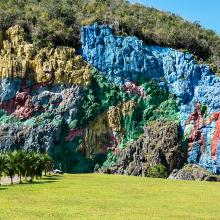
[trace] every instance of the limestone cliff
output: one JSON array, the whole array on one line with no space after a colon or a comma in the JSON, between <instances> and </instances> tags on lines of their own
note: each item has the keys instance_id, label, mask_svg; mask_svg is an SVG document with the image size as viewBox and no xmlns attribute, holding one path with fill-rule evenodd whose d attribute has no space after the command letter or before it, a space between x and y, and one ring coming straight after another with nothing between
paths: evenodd
<instances>
[{"instance_id":1,"label":"limestone cliff","mask_svg":"<svg viewBox=\"0 0 220 220\"><path fill-rule=\"evenodd\" d=\"M170 48L166 48L155 46L149 46L145 45L135 37L127 37L115 36L109 26L100 26L94 23L94 25L82 28L81 33L82 51L82 55L84 59L104 73L107 78L119 85L126 85L126 83L133 82L138 86L143 80L154 79L161 88L168 91L175 96L179 106L181 128L184 135L184 142L188 152L188 162L198 164L213 172L220 172L219 163L220 165L219 128L219 113L220 105L219 101L220 93L220 78L214 75L208 65L201 65L196 62L191 54L178 51Z\"/></svg>"},{"instance_id":2,"label":"limestone cliff","mask_svg":"<svg viewBox=\"0 0 220 220\"><path fill-rule=\"evenodd\" d=\"M131 144L126 145L126 147L118 153L118 159L116 163L109 167L103 167L98 171L113 174L121 174L139 176L146 176L149 174L147 172L149 168L153 167L159 164L161 164L166 167L168 173L175 169L180 168L183 164L184 153L181 148L181 138L178 125L174 122L166 121L161 122L157 122L151 123L145 128L145 134L136 141Z\"/></svg>"},{"instance_id":3,"label":"limestone cliff","mask_svg":"<svg viewBox=\"0 0 220 220\"><path fill-rule=\"evenodd\" d=\"M20 26L15 26L10 28L5 32L4 36L0 37L1 44L0 69L0 79L11 78L16 78L33 80L38 83L45 83L49 81L53 77L53 83L68 84L72 84L84 86L88 85L90 81L90 74L89 65L83 61L81 57L75 55L75 50L72 48L63 47L38 49L34 45L27 42L24 39L25 34L23 30Z\"/></svg>"},{"instance_id":4,"label":"limestone cliff","mask_svg":"<svg viewBox=\"0 0 220 220\"><path fill-rule=\"evenodd\" d=\"M76 52L82 55L76 55L75 49L66 47L48 48L38 48L26 40L24 30L17 25L0 34L0 147L2 151L23 148L30 150L48 151L55 161L55 166L69 172L91 172L96 167L116 173L139 175L144 175L157 164L163 164L169 174L174 169L179 167L186 161L200 165L213 172L219 173L220 154L219 147L219 117L220 78L215 76L208 66L197 64L192 55L169 48L145 45L135 37L129 37L115 36L109 26L93 24L95 25L83 27L81 31L81 50Z\"/></svg>"}]
</instances>

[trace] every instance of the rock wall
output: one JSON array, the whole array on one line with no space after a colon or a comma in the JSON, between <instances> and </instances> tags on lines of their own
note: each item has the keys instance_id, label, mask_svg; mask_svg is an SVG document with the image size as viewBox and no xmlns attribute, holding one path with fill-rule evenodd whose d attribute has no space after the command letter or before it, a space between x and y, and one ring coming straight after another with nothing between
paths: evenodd
<instances>
[{"instance_id":1,"label":"rock wall","mask_svg":"<svg viewBox=\"0 0 220 220\"><path fill-rule=\"evenodd\" d=\"M167 121L160 122L156 121L157 122L151 122L145 129L144 135L132 144L128 144L125 148L117 153L118 159L116 163L109 167L102 167L99 172L114 174L121 174L139 176L147 176L148 169L157 165L161 164L166 167L166 169L169 173L175 169L182 167L184 159L184 154L181 147L181 137L179 131L179 126L175 122Z\"/></svg>"},{"instance_id":2,"label":"rock wall","mask_svg":"<svg viewBox=\"0 0 220 220\"><path fill-rule=\"evenodd\" d=\"M216 182L220 182L220 178L219 175L214 175L205 169L195 164L186 164L183 168L179 170L175 169L172 172L169 176L169 179L186 180L207 181Z\"/></svg>"},{"instance_id":3,"label":"rock wall","mask_svg":"<svg viewBox=\"0 0 220 220\"><path fill-rule=\"evenodd\" d=\"M95 69L75 53L75 49L66 47L50 48L38 48L25 40L25 34L22 28L15 26L6 31L2 36L1 42L0 63L0 150L5 151L22 148L27 150L48 151L55 161L55 166L69 172L91 172L98 163L100 167L104 162L109 165L114 161L109 159L110 155L114 155L128 143L137 140L144 131L145 124L149 121L153 121L158 117L168 120L177 120L179 116L175 99L167 92L158 87L155 82L149 79L144 81L139 85L129 81L123 86L110 81L100 72Z\"/></svg>"},{"instance_id":4,"label":"rock wall","mask_svg":"<svg viewBox=\"0 0 220 220\"><path fill-rule=\"evenodd\" d=\"M15 26L10 28L5 32L2 44L0 60L0 77L2 80L6 78L18 78L28 80L33 80L37 83L42 83L46 84L50 83L59 84L73 84L83 86L87 86L90 81L90 74L89 65L83 61L81 57L75 55L75 49L65 47L49 48L37 49L34 45L29 43L24 40L24 36L25 34L23 30L20 26Z\"/></svg>"},{"instance_id":5,"label":"rock wall","mask_svg":"<svg viewBox=\"0 0 220 220\"><path fill-rule=\"evenodd\" d=\"M219 173L220 154L219 145L219 122L220 118L219 109L220 78L215 76L207 65L198 65L192 55L168 48L145 45L135 37L114 36L110 27L95 25L83 27L81 31L81 56L75 54L75 49L66 47L48 48L38 48L25 40L24 30L18 26L12 27L4 33L0 33L0 146L1 151L24 148L29 150L48 151L54 159L56 167L68 172L92 172L94 167L108 169L115 173L120 173L136 175L146 175L147 170L157 164L163 164L169 173L187 160L191 163L200 165L215 173Z\"/></svg>"},{"instance_id":6,"label":"rock wall","mask_svg":"<svg viewBox=\"0 0 220 220\"><path fill-rule=\"evenodd\" d=\"M77 162L69 161L67 154L74 156L78 154L79 150L75 148L79 145L76 140L65 141L68 134L74 126L79 126L79 120L82 113L82 103L85 96L85 89L89 86L91 79L91 69L87 63L79 56L75 55L75 49L65 47L51 48L44 48L40 49L25 41L25 34L23 30L20 26L14 26L1 35L0 70L0 149L5 151L22 148L29 150L47 151L53 156L57 166L61 167L67 171L72 172L74 165L78 166ZM73 144L65 149L61 147L64 141ZM89 166L85 165L82 171L89 171ZM83 157L86 164L91 162Z\"/></svg>"},{"instance_id":7,"label":"rock wall","mask_svg":"<svg viewBox=\"0 0 220 220\"><path fill-rule=\"evenodd\" d=\"M208 169L213 172L220 172L219 168L220 160L219 132L220 90L220 78L214 75L214 74L207 65L201 65L196 62L191 54L182 52L169 48L165 48L154 46L149 46L145 45L135 37L127 37L115 36L109 26L95 24L81 29L82 54L83 58L98 69L103 72L108 79L120 85L124 86L128 83L133 83L139 86L143 80L149 79L154 79L162 89L167 90L175 96L179 105L180 115L180 124L185 137L184 141L188 150L188 162L198 164Z\"/></svg>"}]
</instances>

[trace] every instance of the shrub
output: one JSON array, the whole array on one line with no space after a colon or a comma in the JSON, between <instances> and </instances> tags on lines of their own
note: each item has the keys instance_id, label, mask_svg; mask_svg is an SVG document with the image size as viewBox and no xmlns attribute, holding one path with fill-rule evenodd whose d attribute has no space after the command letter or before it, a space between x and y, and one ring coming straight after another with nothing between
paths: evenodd
<instances>
[{"instance_id":1,"label":"shrub","mask_svg":"<svg viewBox=\"0 0 220 220\"><path fill-rule=\"evenodd\" d=\"M168 176L168 174L165 166L161 164L158 164L154 166L149 168L147 171L147 177L158 178L167 178Z\"/></svg>"}]
</instances>

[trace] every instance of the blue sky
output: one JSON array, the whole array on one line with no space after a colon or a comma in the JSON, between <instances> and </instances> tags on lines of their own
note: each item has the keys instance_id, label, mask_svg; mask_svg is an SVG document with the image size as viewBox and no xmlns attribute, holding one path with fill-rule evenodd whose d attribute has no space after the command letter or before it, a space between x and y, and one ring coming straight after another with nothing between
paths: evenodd
<instances>
[{"instance_id":1,"label":"blue sky","mask_svg":"<svg viewBox=\"0 0 220 220\"><path fill-rule=\"evenodd\" d=\"M164 11L168 11L176 14L188 20L193 21L199 21L199 22L203 27L214 30L215 31L220 35L220 0L131 0L130 2L134 3L135 2L141 3L147 6L151 6Z\"/></svg>"}]
</instances>

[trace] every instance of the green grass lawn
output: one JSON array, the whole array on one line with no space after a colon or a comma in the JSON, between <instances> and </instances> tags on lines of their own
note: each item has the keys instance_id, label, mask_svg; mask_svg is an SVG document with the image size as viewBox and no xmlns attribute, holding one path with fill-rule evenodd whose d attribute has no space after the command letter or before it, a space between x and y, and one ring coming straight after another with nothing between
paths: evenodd
<instances>
[{"instance_id":1,"label":"green grass lawn","mask_svg":"<svg viewBox=\"0 0 220 220\"><path fill-rule=\"evenodd\" d=\"M33 184L25 184L0 187L0 219L4 220L17 219L21 220L44 219L62 220L71 219L69 220L78 219L91 220L95 219L106 220L112 220L167 219L220 219L220 183L181 181L122 176L90 174L82 174L80 175L69 175L48 177Z\"/></svg>"}]
</instances>

